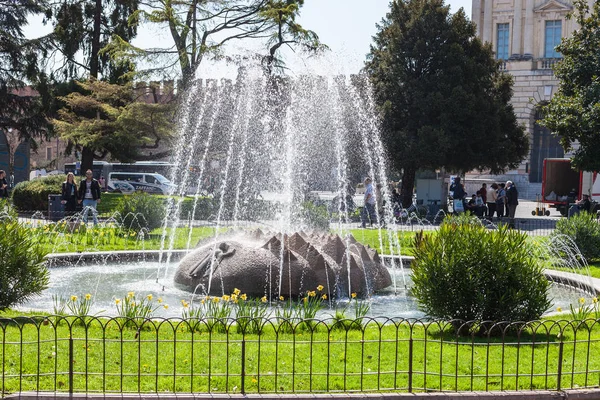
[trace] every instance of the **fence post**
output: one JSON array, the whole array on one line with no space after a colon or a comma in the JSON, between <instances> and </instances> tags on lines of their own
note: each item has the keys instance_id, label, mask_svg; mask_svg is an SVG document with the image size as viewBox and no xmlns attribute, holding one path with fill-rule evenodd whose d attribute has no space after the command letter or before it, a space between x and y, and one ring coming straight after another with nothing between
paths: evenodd
<instances>
[{"instance_id":1,"label":"fence post","mask_svg":"<svg viewBox=\"0 0 600 400\"><path fill-rule=\"evenodd\" d=\"M74 347L72 327L71 328L69 334L69 348L68 353L69 367L69 375L68 379L69 391L70 396L72 396L74 389L73 379L74 375Z\"/></svg>"},{"instance_id":2,"label":"fence post","mask_svg":"<svg viewBox=\"0 0 600 400\"><path fill-rule=\"evenodd\" d=\"M564 344L563 339L561 334L561 341L559 345L558 363L557 378L557 391L560 391L561 389L562 370L563 352Z\"/></svg>"},{"instance_id":3,"label":"fence post","mask_svg":"<svg viewBox=\"0 0 600 400\"><path fill-rule=\"evenodd\" d=\"M246 359L245 352L245 333L243 333L241 345L241 394L245 394L245 357Z\"/></svg>"},{"instance_id":4,"label":"fence post","mask_svg":"<svg viewBox=\"0 0 600 400\"><path fill-rule=\"evenodd\" d=\"M411 334L409 340L409 352L408 359L409 357L408 374L408 392L412 394L413 372L413 344L412 331L411 329Z\"/></svg>"}]
</instances>

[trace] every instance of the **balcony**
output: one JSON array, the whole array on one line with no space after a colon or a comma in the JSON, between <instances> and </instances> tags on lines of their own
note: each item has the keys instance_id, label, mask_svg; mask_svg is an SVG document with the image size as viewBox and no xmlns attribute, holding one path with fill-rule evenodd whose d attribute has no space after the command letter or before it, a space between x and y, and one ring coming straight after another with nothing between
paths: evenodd
<instances>
[{"instance_id":1,"label":"balcony","mask_svg":"<svg viewBox=\"0 0 600 400\"><path fill-rule=\"evenodd\" d=\"M543 58L537 60L537 69L542 70L552 70L555 64L562 60L561 58Z\"/></svg>"}]
</instances>

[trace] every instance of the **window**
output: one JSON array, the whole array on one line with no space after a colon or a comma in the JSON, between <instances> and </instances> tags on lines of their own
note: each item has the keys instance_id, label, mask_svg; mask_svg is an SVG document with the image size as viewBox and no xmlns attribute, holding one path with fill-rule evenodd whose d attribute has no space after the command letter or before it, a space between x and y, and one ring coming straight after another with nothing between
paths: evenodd
<instances>
[{"instance_id":1,"label":"window","mask_svg":"<svg viewBox=\"0 0 600 400\"><path fill-rule=\"evenodd\" d=\"M509 23L504 23L500 24L497 24L497 47L496 58L499 59L505 60L509 58Z\"/></svg>"},{"instance_id":2,"label":"window","mask_svg":"<svg viewBox=\"0 0 600 400\"><path fill-rule=\"evenodd\" d=\"M52 160L52 147L47 147L46 150L46 159L48 160Z\"/></svg>"},{"instance_id":3,"label":"window","mask_svg":"<svg viewBox=\"0 0 600 400\"><path fill-rule=\"evenodd\" d=\"M562 36L562 20L556 20L552 21L545 21L545 47L544 58L559 58L561 57L560 53L555 50L556 46L560 44Z\"/></svg>"}]
</instances>

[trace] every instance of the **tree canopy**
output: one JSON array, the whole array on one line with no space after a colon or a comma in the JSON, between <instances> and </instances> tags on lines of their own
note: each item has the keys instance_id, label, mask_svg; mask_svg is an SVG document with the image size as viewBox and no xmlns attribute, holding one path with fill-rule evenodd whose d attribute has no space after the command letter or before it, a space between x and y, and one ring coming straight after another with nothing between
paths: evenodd
<instances>
[{"instance_id":1,"label":"tree canopy","mask_svg":"<svg viewBox=\"0 0 600 400\"><path fill-rule=\"evenodd\" d=\"M561 143L566 151L574 151L573 164L577 169L600 171L600 13L600 2L595 2L591 11L586 1L577 0L575 4L577 11L575 18L580 28L573 32L572 36L563 40L557 49L564 57L555 67L554 72L559 81L558 90L544 110L544 119L540 122L561 138Z\"/></svg>"},{"instance_id":2,"label":"tree canopy","mask_svg":"<svg viewBox=\"0 0 600 400\"><path fill-rule=\"evenodd\" d=\"M27 84L44 84L44 77L38 69L40 55L44 54L45 48L42 40L25 38L22 28L27 24L27 16L44 12L43 2L32 0L0 0L0 64L0 130L15 129L23 139L46 134L47 130L46 120L39 97L36 93L30 90L23 90Z\"/></svg>"},{"instance_id":3,"label":"tree canopy","mask_svg":"<svg viewBox=\"0 0 600 400\"><path fill-rule=\"evenodd\" d=\"M111 84L107 82L92 80L78 83L80 91L75 91L61 98L65 105L58 113L58 118L53 121L56 131L66 140L73 144L87 148L103 157L109 154L114 158L127 162L165 156L171 153L167 150L149 157L140 151L144 149L158 149L162 141L167 141L174 132L170 128L173 118L174 103L161 103L158 98L153 103L148 103L139 98L146 93L146 88L134 88L132 84ZM156 93L157 88L150 88Z\"/></svg>"},{"instance_id":4,"label":"tree canopy","mask_svg":"<svg viewBox=\"0 0 600 400\"><path fill-rule=\"evenodd\" d=\"M378 27L365 68L370 77L376 102L382 117L382 137L393 168L403 171L402 184L403 205L407 206L411 203L416 170L444 168L456 172L475 169L499 172L507 168L515 168L528 152L528 141L522 127L518 125L510 100L512 95L512 78L498 69L490 44L483 44L476 36L475 25L467 19L463 9L452 15L442 0L392 0L390 10Z\"/></svg>"},{"instance_id":5,"label":"tree canopy","mask_svg":"<svg viewBox=\"0 0 600 400\"><path fill-rule=\"evenodd\" d=\"M263 40L268 49L261 59L268 70L281 65L281 60L278 56L278 51L282 46L299 47L313 51L324 48L315 33L302 27L295 19L305 0L234 0L230 1L212 0L150 0L130 17L130 23L151 23L168 28L174 45L168 48L153 48L143 49L132 46L130 42L116 32L110 45L105 48L105 52L115 59L125 59L133 62L144 60L152 65L149 73L167 73L169 69L175 67L184 84L188 83L206 55L221 56L223 47L228 42L244 39Z\"/></svg>"}]
</instances>

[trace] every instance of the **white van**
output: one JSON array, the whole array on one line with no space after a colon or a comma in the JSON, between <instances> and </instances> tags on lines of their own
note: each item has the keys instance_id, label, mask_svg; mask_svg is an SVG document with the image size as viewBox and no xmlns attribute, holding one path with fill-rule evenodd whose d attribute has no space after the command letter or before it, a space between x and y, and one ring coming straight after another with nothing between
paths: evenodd
<instances>
[{"instance_id":1,"label":"white van","mask_svg":"<svg viewBox=\"0 0 600 400\"><path fill-rule=\"evenodd\" d=\"M160 174L152 173L120 172L111 172L108 177L107 188L109 192L119 192L127 194L130 194L136 191L142 191L155 194L172 194L176 187L166 178Z\"/></svg>"}]
</instances>

